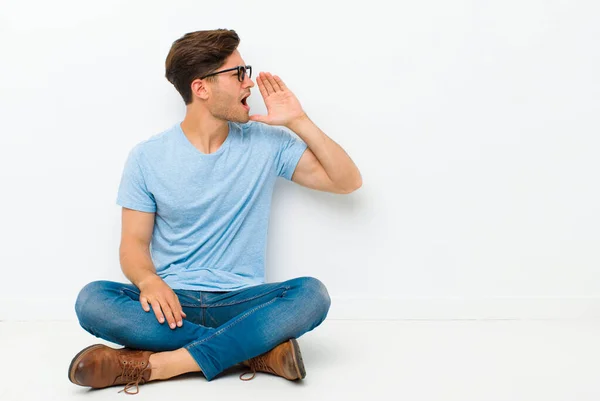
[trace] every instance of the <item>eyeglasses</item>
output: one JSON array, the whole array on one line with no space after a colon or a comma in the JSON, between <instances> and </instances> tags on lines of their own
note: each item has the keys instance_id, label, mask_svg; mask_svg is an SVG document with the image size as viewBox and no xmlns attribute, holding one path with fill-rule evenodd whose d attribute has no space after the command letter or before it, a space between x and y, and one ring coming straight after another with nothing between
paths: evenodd
<instances>
[{"instance_id":1,"label":"eyeglasses","mask_svg":"<svg viewBox=\"0 0 600 401\"><path fill-rule=\"evenodd\" d=\"M201 79L226 72L237 70L237 74L239 82L243 82L245 77L246 72L248 73L248 77L251 78L252 74L252 67L249 65L245 66L238 66L228 69L220 71L215 72L204 76L199 79Z\"/></svg>"}]
</instances>

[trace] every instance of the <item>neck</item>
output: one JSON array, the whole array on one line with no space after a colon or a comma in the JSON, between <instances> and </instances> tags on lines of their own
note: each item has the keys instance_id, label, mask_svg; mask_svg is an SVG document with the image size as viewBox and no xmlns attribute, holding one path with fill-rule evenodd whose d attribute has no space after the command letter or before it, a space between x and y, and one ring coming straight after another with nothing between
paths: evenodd
<instances>
[{"instance_id":1,"label":"neck","mask_svg":"<svg viewBox=\"0 0 600 401\"><path fill-rule=\"evenodd\" d=\"M229 131L228 121L216 118L205 109L198 108L190 106L188 106L185 118L181 124L181 127L188 140L200 151L207 154L216 152L227 138Z\"/></svg>"}]
</instances>

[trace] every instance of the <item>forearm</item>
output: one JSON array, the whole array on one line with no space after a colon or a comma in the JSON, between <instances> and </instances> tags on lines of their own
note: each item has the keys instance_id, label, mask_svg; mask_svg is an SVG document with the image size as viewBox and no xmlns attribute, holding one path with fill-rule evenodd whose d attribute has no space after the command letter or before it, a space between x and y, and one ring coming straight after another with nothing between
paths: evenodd
<instances>
[{"instance_id":1,"label":"forearm","mask_svg":"<svg viewBox=\"0 0 600 401\"><path fill-rule=\"evenodd\" d=\"M308 146L323 167L329 178L340 188L355 189L362 185L362 178L360 172L355 164L343 148L330 138L322 131L306 116L306 115L289 123L287 127L296 133Z\"/></svg>"},{"instance_id":2,"label":"forearm","mask_svg":"<svg viewBox=\"0 0 600 401\"><path fill-rule=\"evenodd\" d=\"M123 273L136 287L141 288L148 279L158 277L148 249L141 246L133 245L120 247L120 262Z\"/></svg>"}]
</instances>

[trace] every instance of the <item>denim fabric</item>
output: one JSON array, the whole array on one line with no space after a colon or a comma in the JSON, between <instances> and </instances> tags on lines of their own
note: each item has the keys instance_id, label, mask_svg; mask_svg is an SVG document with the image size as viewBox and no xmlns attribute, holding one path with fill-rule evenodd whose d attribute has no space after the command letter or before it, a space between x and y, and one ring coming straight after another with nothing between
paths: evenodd
<instances>
[{"instance_id":1,"label":"denim fabric","mask_svg":"<svg viewBox=\"0 0 600 401\"><path fill-rule=\"evenodd\" d=\"M208 381L229 367L266 352L290 338L297 338L321 324L326 317L330 306L330 299L327 289L318 279L311 277L300 277L283 282L263 284L227 292L212 292L189 290L174 290L187 317L180 328L170 329L167 322L159 324L152 310L145 312L139 302L139 290L135 285L106 281L95 281L88 284L80 291L74 308L81 326L95 336L126 347L158 352L186 348L195 360Z\"/></svg>"}]
</instances>

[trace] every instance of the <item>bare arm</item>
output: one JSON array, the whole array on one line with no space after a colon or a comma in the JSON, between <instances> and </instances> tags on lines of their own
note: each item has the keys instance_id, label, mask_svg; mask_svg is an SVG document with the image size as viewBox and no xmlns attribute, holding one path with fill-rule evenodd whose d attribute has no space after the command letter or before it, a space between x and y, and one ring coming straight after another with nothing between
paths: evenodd
<instances>
[{"instance_id":1,"label":"bare arm","mask_svg":"<svg viewBox=\"0 0 600 401\"><path fill-rule=\"evenodd\" d=\"M151 240L154 224L155 214L124 208L122 210L122 221L121 242L119 252L120 261L122 270L126 277L135 285L139 288L146 281L156 275L156 270L150 255L149 246Z\"/></svg>"},{"instance_id":2,"label":"bare arm","mask_svg":"<svg viewBox=\"0 0 600 401\"><path fill-rule=\"evenodd\" d=\"M290 122L287 127L296 133L307 145L309 149L304 152L292 177L292 181L310 188L343 194L351 193L362 186L362 177L357 167L343 148L330 138L311 121L309 117L305 115Z\"/></svg>"},{"instance_id":3,"label":"bare arm","mask_svg":"<svg viewBox=\"0 0 600 401\"><path fill-rule=\"evenodd\" d=\"M151 306L158 321L162 324L166 318L171 329L182 326L183 320L186 316L182 309L177 296L171 288L156 274L156 270L151 258L149 247L152 236L154 225L155 214L122 208L122 227L121 242L119 251L121 267L124 274L140 291L139 299L142 307L148 313Z\"/></svg>"},{"instance_id":4,"label":"bare arm","mask_svg":"<svg viewBox=\"0 0 600 401\"><path fill-rule=\"evenodd\" d=\"M294 132L307 144L308 148L301 157L292 177L292 181L309 188L343 194L351 193L362 186L362 177L357 167L343 148L330 138L310 120L295 96L277 75L273 76L269 72L261 73L257 78L257 82L268 111L268 116L254 115L250 116L251 120L265 123L271 125L280 125L285 126Z\"/></svg>"}]
</instances>

